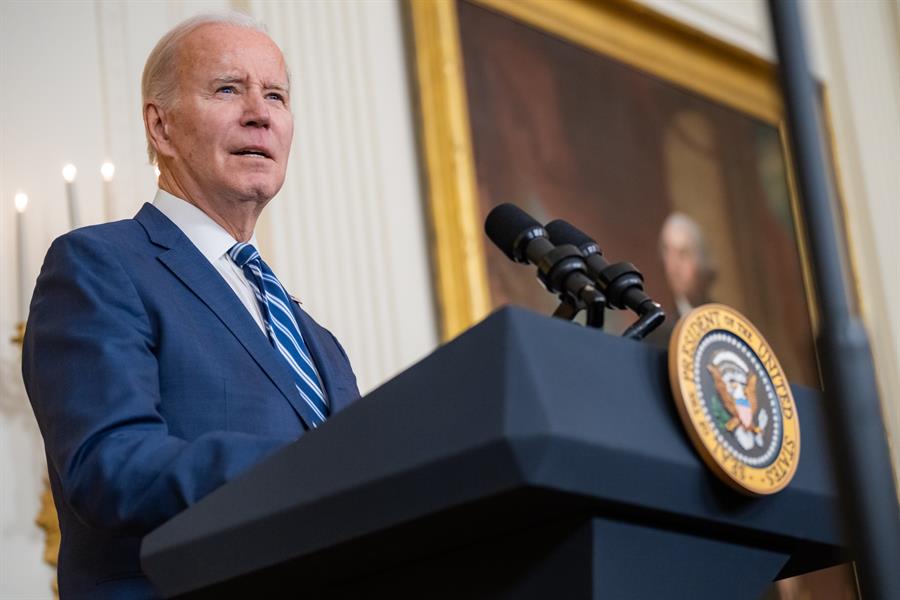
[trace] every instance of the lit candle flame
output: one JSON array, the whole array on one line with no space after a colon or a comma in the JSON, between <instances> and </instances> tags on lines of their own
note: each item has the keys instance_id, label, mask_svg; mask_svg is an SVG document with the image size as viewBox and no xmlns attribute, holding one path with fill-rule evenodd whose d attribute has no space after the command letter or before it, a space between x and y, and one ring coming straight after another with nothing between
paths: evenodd
<instances>
[{"instance_id":1,"label":"lit candle flame","mask_svg":"<svg viewBox=\"0 0 900 600\"><path fill-rule=\"evenodd\" d=\"M28 195L22 192L17 192L14 197L15 208L18 213L24 213L26 209L28 202Z\"/></svg>"},{"instance_id":2,"label":"lit candle flame","mask_svg":"<svg viewBox=\"0 0 900 600\"><path fill-rule=\"evenodd\" d=\"M77 168L73 164L69 163L63 167L62 171L62 175L66 182L71 183L74 181L77 174Z\"/></svg>"},{"instance_id":3,"label":"lit candle flame","mask_svg":"<svg viewBox=\"0 0 900 600\"><path fill-rule=\"evenodd\" d=\"M112 180L114 176L115 172L115 165L111 162L107 161L102 164L100 169L101 175L104 181L108 182Z\"/></svg>"}]
</instances>

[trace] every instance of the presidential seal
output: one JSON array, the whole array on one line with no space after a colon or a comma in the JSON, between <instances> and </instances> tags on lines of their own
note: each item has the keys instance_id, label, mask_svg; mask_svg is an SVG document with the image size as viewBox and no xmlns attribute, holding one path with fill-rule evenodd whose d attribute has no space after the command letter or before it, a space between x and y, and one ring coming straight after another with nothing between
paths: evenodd
<instances>
[{"instance_id":1,"label":"presidential seal","mask_svg":"<svg viewBox=\"0 0 900 600\"><path fill-rule=\"evenodd\" d=\"M786 377L769 345L755 327L742 315L732 308L718 304L709 304L694 309L677 323L669 344L669 377L677 409L690 438L705 464L728 485L748 495L764 495L778 492L788 484L796 471L800 449L800 435L797 411Z\"/></svg>"}]
</instances>

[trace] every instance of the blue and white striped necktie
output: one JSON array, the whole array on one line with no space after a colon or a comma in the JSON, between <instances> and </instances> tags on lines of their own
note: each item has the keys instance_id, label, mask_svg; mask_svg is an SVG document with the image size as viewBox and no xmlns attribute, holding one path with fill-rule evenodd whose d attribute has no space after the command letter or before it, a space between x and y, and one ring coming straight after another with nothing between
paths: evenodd
<instances>
[{"instance_id":1,"label":"blue and white striped necktie","mask_svg":"<svg viewBox=\"0 0 900 600\"><path fill-rule=\"evenodd\" d=\"M291 300L281 284L253 246L246 243L237 243L228 252L229 256L243 271L253 289L262 311L270 342L286 361L293 375L296 387L302 399L312 410L314 418L310 424L314 429L328 418L329 411L322 388L321 382L290 306Z\"/></svg>"}]
</instances>

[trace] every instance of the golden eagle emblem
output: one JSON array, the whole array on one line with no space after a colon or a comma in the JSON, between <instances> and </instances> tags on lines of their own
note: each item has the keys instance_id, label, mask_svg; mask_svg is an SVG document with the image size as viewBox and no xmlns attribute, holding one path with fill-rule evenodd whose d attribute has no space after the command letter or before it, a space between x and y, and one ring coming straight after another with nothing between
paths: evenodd
<instances>
[{"instance_id":1,"label":"golden eagle emblem","mask_svg":"<svg viewBox=\"0 0 900 600\"><path fill-rule=\"evenodd\" d=\"M712 375L716 389L725 408L732 417L724 426L731 433L740 423L746 429L759 433L760 428L752 423L757 410L756 387L757 378L756 374L751 374L747 385L743 386L738 382L726 383L720 370L712 365L707 365L707 369Z\"/></svg>"},{"instance_id":2,"label":"golden eagle emblem","mask_svg":"<svg viewBox=\"0 0 900 600\"><path fill-rule=\"evenodd\" d=\"M745 360L733 352L727 350L716 353L713 357L711 363L705 366L712 376L717 394L730 418L724 424L724 428L733 435L744 451L763 444L763 431L768 421L768 415L765 410L759 410L757 398L757 386L758 376L749 367Z\"/></svg>"}]
</instances>

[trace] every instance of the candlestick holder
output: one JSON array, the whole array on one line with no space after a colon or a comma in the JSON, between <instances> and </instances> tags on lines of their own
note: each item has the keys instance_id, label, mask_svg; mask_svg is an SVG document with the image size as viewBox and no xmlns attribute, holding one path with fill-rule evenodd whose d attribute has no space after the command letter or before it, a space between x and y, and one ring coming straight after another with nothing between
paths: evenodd
<instances>
[{"instance_id":1,"label":"candlestick holder","mask_svg":"<svg viewBox=\"0 0 900 600\"><path fill-rule=\"evenodd\" d=\"M41 495L41 506L34 522L45 532L45 545L44 560L55 569L58 564L58 558L61 536L58 517L49 483L49 478L45 474L44 481L44 489ZM12 343L17 345L21 348L23 346L26 323L22 321L15 326L15 333L10 339ZM59 598L58 581L55 576L52 583L52 588L55 598Z\"/></svg>"},{"instance_id":2,"label":"candlestick holder","mask_svg":"<svg viewBox=\"0 0 900 600\"><path fill-rule=\"evenodd\" d=\"M21 347L24 341L25 321L20 321L15 327L15 333L10 339L11 342Z\"/></svg>"}]
</instances>

